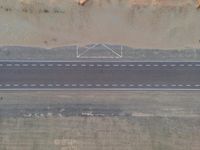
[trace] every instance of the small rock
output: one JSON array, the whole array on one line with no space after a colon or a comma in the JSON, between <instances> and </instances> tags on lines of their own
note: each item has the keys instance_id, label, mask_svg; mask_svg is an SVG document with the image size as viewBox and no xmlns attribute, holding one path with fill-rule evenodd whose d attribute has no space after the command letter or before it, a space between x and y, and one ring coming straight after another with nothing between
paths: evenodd
<instances>
[{"instance_id":1,"label":"small rock","mask_svg":"<svg viewBox=\"0 0 200 150\"><path fill-rule=\"evenodd\" d=\"M85 3L89 1L87 0L79 0L78 3L78 4L83 6L83 5L87 4Z\"/></svg>"}]
</instances>

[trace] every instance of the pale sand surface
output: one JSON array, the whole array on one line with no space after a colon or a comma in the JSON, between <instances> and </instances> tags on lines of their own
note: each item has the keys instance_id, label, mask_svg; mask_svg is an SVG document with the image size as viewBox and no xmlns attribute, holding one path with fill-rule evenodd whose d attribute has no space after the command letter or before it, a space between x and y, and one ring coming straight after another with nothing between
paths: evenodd
<instances>
[{"instance_id":1,"label":"pale sand surface","mask_svg":"<svg viewBox=\"0 0 200 150\"><path fill-rule=\"evenodd\" d=\"M126 45L135 48L155 48L164 49L179 48L183 49L188 47L193 48L200 48L200 29L200 11L196 9L197 3L195 0L167 0L169 1L160 0L156 1L146 0L141 1L137 0L89 0L84 6L80 6L75 0L20 0L6 0L0 0L0 45L20 45L46 47L55 47L74 44L83 45L91 43L109 43Z\"/></svg>"}]
</instances>

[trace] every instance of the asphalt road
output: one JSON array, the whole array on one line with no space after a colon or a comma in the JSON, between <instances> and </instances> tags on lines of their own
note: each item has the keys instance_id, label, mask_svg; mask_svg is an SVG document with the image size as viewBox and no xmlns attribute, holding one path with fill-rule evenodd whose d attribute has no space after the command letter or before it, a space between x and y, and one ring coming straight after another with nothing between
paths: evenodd
<instances>
[{"instance_id":1,"label":"asphalt road","mask_svg":"<svg viewBox=\"0 0 200 150\"><path fill-rule=\"evenodd\" d=\"M125 90L127 89L138 90L144 90L142 89L151 90L166 90L170 89L185 90L200 90L200 62L54 62L49 61L47 62L37 62L31 61L27 62L17 61L9 61L5 62L1 61L0 64L0 90L25 90L23 89L32 90L43 89L45 90L52 89L56 90L63 89L115 89Z\"/></svg>"}]
</instances>

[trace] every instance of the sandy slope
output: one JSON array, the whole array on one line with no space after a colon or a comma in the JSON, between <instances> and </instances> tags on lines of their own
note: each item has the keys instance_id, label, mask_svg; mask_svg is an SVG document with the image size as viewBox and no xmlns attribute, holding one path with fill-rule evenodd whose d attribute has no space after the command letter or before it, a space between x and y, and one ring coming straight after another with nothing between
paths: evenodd
<instances>
[{"instance_id":1,"label":"sandy slope","mask_svg":"<svg viewBox=\"0 0 200 150\"><path fill-rule=\"evenodd\" d=\"M199 39L200 41L200 11L196 10L197 2L194 0L130 0L90 0L83 6L81 6L74 0L11 0L0 0L0 45L28 45L50 47L60 46L72 44L105 43L121 44L130 46L136 48L184 48L186 47L199 48L200 44Z\"/></svg>"}]
</instances>

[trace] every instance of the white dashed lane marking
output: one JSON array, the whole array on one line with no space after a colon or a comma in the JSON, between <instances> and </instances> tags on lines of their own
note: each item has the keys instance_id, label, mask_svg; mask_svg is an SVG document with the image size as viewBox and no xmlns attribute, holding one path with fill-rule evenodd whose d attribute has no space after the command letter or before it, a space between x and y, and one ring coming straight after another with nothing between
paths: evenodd
<instances>
[{"instance_id":1,"label":"white dashed lane marking","mask_svg":"<svg viewBox=\"0 0 200 150\"><path fill-rule=\"evenodd\" d=\"M107 67L110 67L110 64L106 64L103 66Z\"/></svg>"},{"instance_id":2,"label":"white dashed lane marking","mask_svg":"<svg viewBox=\"0 0 200 150\"><path fill-rule=\"evenodd\" d=\"M22 66L26 67L30 65L27 64L22 64Z\"/></svg>"},{"instance_id":3,"label":"white dashed lane marking","mask_svg":"<svg viewBox=\"0 0 200 150\"><path fill-rule=\"evenodd\" d=\"M46 64L41 64L38 66L44 67L45 65Z\"/></svg>"},{"instance_id":4,"label":"white dashed lane marking","mask_svg":"<svg viewBox=\"0 0 200 150\"><path fill-rule=\"evenodd\" d=\"M36 64L31 64L31 66L36 67L38 65Z\"/></svg>"},{"instance_id":5,"label":"white dashed lane marking","mask_svg":"<svg viewBox=\"0 0 200 150\"><path fill-rule=\"evenodd\" d=\"M133 64L128 65L131 67L132 67L136 66Z\"/></svg>"},{"instance_id":6,"label":"white dashed lane marking","mask_svg":"<svg viewBox=\"0 0 200 150\"><path fill-rule=\"evenodd\" d=\"M19 64L14 64L14 66L19 67L21 65Z\"/></svg>"},{"instance_id":7,"label":"white dashed lane marking","mask_svg":"<svg viewBox=\"0 0 200 150\"><path fill-rule=\"evenodd\" d=\"M51 67L55 66L53 64L48 64L47 66Z\"/></svg>"},{"instance_id":8,"label":"white dashed lane marking","mask_svg":"<svg viewBox=\"0 0 200 150\"><path fill-rule=\"evenodd\" d=\"M141 67L160 67L158 66L167 67L186 67L184 66L191 67L200 67L200 63L193 64L189 63L190 64L186 63L185 64L181 63L181 64L179 63L175 64L177 63L170 64L172 63L160 64L149 63L133 64L123 64L119 63L118 65L117 63L111 64L113 63L107 64L109 63L105 64L96 63L98 64L92 63L71 63L73 64L68 63L64 64L60 63L54 63L56 64L50 63L4 63L6 64L1 63L0 66L1 67L5 66L10 67L14 66L18 67L23 66L21 67L26 67L30 66L34 67L38 66L43 67L47 66L49 67L53 67L55 64L57 67L61 67L65 66L68 67L73 66L71 67L76 67L80 65L82 67L88 67L86 66L92 67L96 67L94 66L100 67L104 66L105 67L127 67L125 66L132 67L136 67L134 66Z\"/></svg>"},{"instance_id":9,"label":"white dashed lane marking","mask_svg":"<svg viewBox=\"0 0 200 150\"><path fill-rule=\"evenodd\" d=\"M86 85L82 84L79 84L80 87L84 87Z\"/></svg>"},{"instance_id":10,"label":"white dashed lane marking","mask_svg":"<svg viewBox=\"0 0 200 150\"><path fill-rule=\"evenodd\" d=\"M97 64L97 67L102 67L102 64Z\"/></svg>"},{"instance_id":11,"label":"white dashed lane marking","mask_svg":"<svg viewBox=\"0 0 200 150\"><path fill-rule=\"evenodd\" d=\"M174 67L176 66L176 64L172 64L169 66Z\"/></svg>"},{"instance_id":12,"label":"white dashed lane marking","mask_svg":"<svg viewBox=\"0 0 200 150\"><path fill-rule=\"evenodd\" d=\"M140 87L149 89L154 88L171 88L177 88L175 87L182 88L190 88L194 87L195 88L199 88L200 86L200 84L122 84L124 83L118 84L85 84L57 84L59 83L55 84L50 83L46 84L30 84L26 83L22 84L11 84L8 83L4 84L0 84L0 87L8 87L10 88L15 87L19 88L22 87L29 88L27 87L34 88L44 88L49 87L54 88L52 87L63 88L67 88L88 87L93 87L93 86L97 88L112 88L110 87L117 88L142 88Z\"/></svg>"},{"instance_id":13,"label":"white dashed lane marking","mask_svg":"<svg viewBox=\"0 0 200 150\"><path fill-rule=\"evenodd\" d=\"M126 67L128 65L124 64L121 64L121 67Z\"/></svg>"},{"instance_id":14,"label":"white dashed lane marking","mask_svg":"<svg viewBox=\"0 0 200 150\"><path fill-rule=\"evenodd\" d=\"M62 64L57 64L58 67L62 67L64 65Z\"/></svg>"},{"instance_id":15,"label":"white dashed lane marking","mask_svg":"<svg viewBox=\"0 0 200 150\"><path fill-rule=\"evenodd\" d=\"M151 64L147 64L144 66L149 67L151 66Z\"/></svg>"},{"instance_id":16,"label":"white dashed lane marking","mask_svg":"<svg viewBox=\"0 0 200 150\"><path fill-rule=\"evenodd\" d=\"M46 85L42 84L39 84L39 86L44 87Z\"/></svg>"},{"instance_id":17,"label":"white dashed lane marking","mask_svg":"<svg viewBox=\"0 0 200 150\"><path fill-rule=\"evenodd\" d=\"M35 84L30 84L31 87L35 87L37 85Z\"/></svg>"},{"instance_id":18,"label":"white dashed lane marking","mask_svg":"<svg viewBox=\"0 0 200 150\"><path fill-rule=\"evenodd\" d=\"M11 64L6 64L6 66L10 67L14 65Z\"/></svg>"},{"instance_id":19,"label":"white dashed lane marking","mask_svg":"<svg viewBox=\"0 0 200 150\"><path fill-rule=\"evenodd\" d=\"M108 87L110 85L108 84L104 84L105 87Z\"/></svg>"},{"instance_id":20,"label":"white dashed lane marking","mask_svg":"<svg viewBox=\"0 0 200 150\"><path fill-rule=\"evenodd\" d=\"M72 66L69 64L65 64L66 67Z\"/></svg>"},{"instance_id":21,"label":"white dashed lane marking","mask_svg":"<svg viewBox=\"0 0 200 150\"><path fill-rule=\"evenodd\" d=\"M72 68L73 67L79 66L76 64L72 64Z\"/></svg>"},{"instance_id":22,"label":"white dashed lane marking","mask_svg":"<svg viewBox=\"0 0 200 150\"><path fill-rule=\"evenodd\" d=\"M164 67L165 67L169 66L166 64L161 65Z\"/></svg>"},{"instance_id":23,"label":"white dashed lane marking","mask_svg":"<svg viewBox=\"0 0 200 150\"><path fill-rule=\"evenodd\" d=\"M93 85L91 84L87 84L88 87L91 87Z\"/></svg>"}]
</instances>

